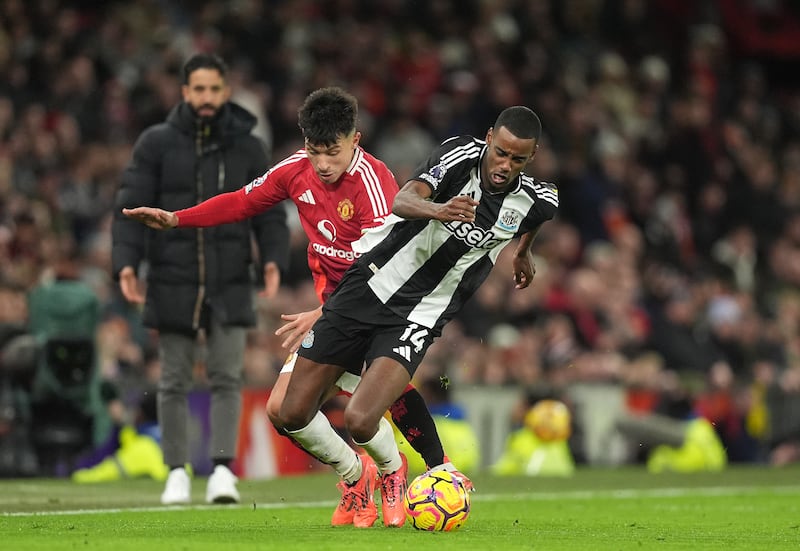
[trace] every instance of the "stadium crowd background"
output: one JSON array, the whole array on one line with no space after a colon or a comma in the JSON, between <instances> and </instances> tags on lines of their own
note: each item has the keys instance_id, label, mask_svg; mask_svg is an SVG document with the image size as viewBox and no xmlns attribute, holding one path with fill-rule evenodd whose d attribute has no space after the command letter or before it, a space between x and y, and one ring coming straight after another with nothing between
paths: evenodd
<instances>
[{"instance_id":1,"label":"stadium crowd background","mask_svg":"<svg viewBox=\"0 0 800 551\"><path fill-rule=\"evenodd\" d=\"M482 137L502 107L527 104L541 116L545 135L529 173L560 186L560 215L538 236L535 283L526 292L515 292L506 255L466 310L431 350L418 375L423 378L447 377L454 388L482 385L527 388L529 396L557 395L576 383L608 383L626 389L628 406L684 418L694 412L713 421L733 461L782 463L800 458L800 251L800 10L791 1L721 0L363 0L112 1L6 0L0 4L0 323L25 323L25 293L53 275L59 258L77 258L80 277L96 291L105 312L98 328L101 377L124 388L140 388L158 379L151 337L121 299L110 273L110 223L114 192L135 140L146 126L162 121L179 98L179 68L194 51L217 52L230 64L233 99L259 116L258 132L270 145L274 161L301 147L295 111L310 89L339 84L358 96L363 146L387 163L400 182L439 140L461 133ZM293 233L293 261L278 299L262 303L260 328L251 333L246 364L247 384L268 388L285 356L273 334L281 313L309 309L316 304L305 262L305 238L299 226Z\"/></svg>"}]
</instances>

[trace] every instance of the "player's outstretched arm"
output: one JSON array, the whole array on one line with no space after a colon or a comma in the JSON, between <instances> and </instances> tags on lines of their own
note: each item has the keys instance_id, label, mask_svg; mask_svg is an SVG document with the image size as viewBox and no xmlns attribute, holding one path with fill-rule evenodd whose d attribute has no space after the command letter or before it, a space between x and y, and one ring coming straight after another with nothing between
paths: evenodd
<instances>
[{"instance_id":1,"label":"player's outstretched arm","mask_svg":"<svg viewBox=\"0 0 800 551\"><path fill-rule=\"evenodd\" d=\"M152 207L137 207L132 209L125 208L122 210L123 214L152 228L162 230L174 228L178 225L178 217L174 212Z\"/></svg>"},{"instance_id":2,"label":"player's outstretched arm","mask_svg":"<svg viewBox=\"0 0 800 551\"><path fill-rule=\"evenodd\" d=\"M432 219L444 222L450 221L473 222L475 217L475 211L479 202L467 196L457 196L450 199L445 203L437 203L427 200L431 195L431 189L426 183L416 180L410 180L397 194L394 201L392 211L395 215L408 219Z\"/></svg>"}]
</instances>

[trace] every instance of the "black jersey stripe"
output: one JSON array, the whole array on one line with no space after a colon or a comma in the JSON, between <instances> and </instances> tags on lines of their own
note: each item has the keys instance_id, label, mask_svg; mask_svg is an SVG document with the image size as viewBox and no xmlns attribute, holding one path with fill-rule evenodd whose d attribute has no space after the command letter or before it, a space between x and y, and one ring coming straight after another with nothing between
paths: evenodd
<instances>
[{"instance_id":1,"label":"black jersey stripe","mask_svg":"<svg viewBox=\"0 0 800 551\"><path fill-rule=\"evenodd\" d=\"M478 273L489 272L494 263L489 250L473 249L451 235L442 246L438 247L422 267L403 283L386 303L389 308L411 321L429 327L435 328L442 318L457 301L453 298L457 292L461 297L466 293L470 296L482 282L471 275L476 264L487 265L486 269Z\"/></svg>"},{"instance_id":2,"label":"black jersey stripe","mask_svg":"<svg viewBox=\"0 0 800 551\"><path fill-rule=\"evenodd\" d=\"M424 219L421 224L401 222L389 235L366 255L370 258L382 259L371 262L373 274L370 278L370 284L378 297L385 302L391 299L408 281L420 267L417 251L438 247L445 243L450 236L449 232L440 224L427 224ZM412 293L410 297L417 296Z\"/></svg>"},{"instance_id":3,"label":"black jersey stripe","mask_svg":"<svg viewBox=\"0 0 800 551\"><path fill-rule=\"evenodd\" d=\"M472 283L468 285L458 285L450 296L450 299L440 312L438 317L433 325L432 331L435 336L440 335L445 324L459 311L461 307L475 292L486 278L493 268L494 264L488 255L484 255L467 267L463 272L461 276L461 281ZM422 302L412 310L408 317L416 319L428 319L432 317L430 313L426 313L421 311Z\"/></svg>"},{"instance_id":4,"label":"black jersey stripe","mask_svg":"<svg viewBox=\"0 0 800 551\"><path fill-rule=\"evenodd\" d=\"M463 274L463 280L478 283L468 286L459 286L453 294L448 305L436 323L433 329L433 334L437 336L440 335L444 326L461 308L464 303L471 298L494 267L494 261L490 259L490 255L486 255L477 262L473 263Z\"/></svg>"}]
</instances>

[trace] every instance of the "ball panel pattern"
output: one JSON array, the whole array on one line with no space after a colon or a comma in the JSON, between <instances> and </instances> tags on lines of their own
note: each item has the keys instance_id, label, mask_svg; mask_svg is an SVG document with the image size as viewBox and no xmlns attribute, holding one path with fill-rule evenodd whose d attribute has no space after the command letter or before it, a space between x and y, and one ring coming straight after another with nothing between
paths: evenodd
<instances>
[{"instance_id":1,"label":"ball panel pattern","mask_svg":"<svg viewBox=\"0 0 800 551\"><path fill-rule=\"evenodd\" d=\"M461 527L466 521L470 512L470 497L462 482L451 473L446 471L425 472L416 478L409 484L404 501L407 517L412 526L418 530L435 531L450 531Z\"/></svg>"}]
</instances>

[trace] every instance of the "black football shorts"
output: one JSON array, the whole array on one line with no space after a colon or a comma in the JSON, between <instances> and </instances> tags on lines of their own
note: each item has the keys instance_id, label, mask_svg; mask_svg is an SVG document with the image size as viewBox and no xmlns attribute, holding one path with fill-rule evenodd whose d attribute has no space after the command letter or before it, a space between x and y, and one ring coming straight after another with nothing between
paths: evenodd
<instances>
[{"instance_id":1,"label":"black football shorts","mask_svg":"<svg viewBox=\"0 0 800 551\"><path fill-rule=\"evenodd\" d=\"M367 370L373 360L379 357L387 357L397 361L413 376L434 338L429 329L407 321L398 316L392 316L398 323L377 325L342 316L330 310L324 309L323 315L315 324L300 346L297 354L318 363L337 365L356 375L361 375L360 367L366 360ZM363 303L362 308L383 307L376 298L373 305Z\"/></svg>"}]
</instances>

